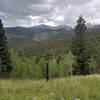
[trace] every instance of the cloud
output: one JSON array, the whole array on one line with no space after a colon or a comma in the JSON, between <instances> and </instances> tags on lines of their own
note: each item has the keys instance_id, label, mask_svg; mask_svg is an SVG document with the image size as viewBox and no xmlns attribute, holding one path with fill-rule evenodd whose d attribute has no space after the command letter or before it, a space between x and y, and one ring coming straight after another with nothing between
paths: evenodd
<instances>
[{"instance_id":1,"label":"cloud","mask_svg":"<svg viewBox=\"0 0 100 100\"><path fill-rule=\"evenodd\" d=\"M89 22L96 23L100 23L97 21L100 21L99 14L100 16L100 1L98 0L0 0L0 18L3 19L4 25L7 26L32 26L42 24L53 25L51 26L63 24L70 25L75 25L77 19L79 15L83 14L87 21Z\"/></svg>"}]
</instances>

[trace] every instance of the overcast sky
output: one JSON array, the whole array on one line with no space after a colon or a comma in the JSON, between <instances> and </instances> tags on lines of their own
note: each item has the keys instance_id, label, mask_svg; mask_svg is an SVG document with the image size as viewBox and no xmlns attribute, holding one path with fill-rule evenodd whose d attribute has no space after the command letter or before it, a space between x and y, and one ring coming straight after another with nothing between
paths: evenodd
<instances>
[{"instance_id":1,"label":"overcast sky","mask_svg":"<svg viewBox=\"0 0 100 100\"><path fill-rule=\"evenodd\" d=\"M84 17L87 21L89 24L90 22L93 23L100 24L100 0L0 0L0 18L3 20L4 26L26 26L24 27L35 26L41 24L52 25L50 26L61 25L75 25L76 19L77 19L79 15L84 15Z\"/></svg>"}]
</instances>

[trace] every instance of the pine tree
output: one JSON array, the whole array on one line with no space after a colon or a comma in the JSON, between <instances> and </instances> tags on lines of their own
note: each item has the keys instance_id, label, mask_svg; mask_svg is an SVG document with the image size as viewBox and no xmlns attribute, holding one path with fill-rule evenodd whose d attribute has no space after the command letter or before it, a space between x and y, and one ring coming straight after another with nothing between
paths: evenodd
<instances>
[{"instance_id":1,"label":"pine tree","mask_svg":"<svg viewBox=\"0 0 100 100\"><path fill-rule=\"evenodd\" d=\"M8 78L10 71L11 73L12 68L10 56L10 54L8 50L7 43L7 41L4 29L3 30L3 25L1 19L0 21L0 77L3 78Z\"/></svg>"},{"instance_id":2,"label":"pine tree","mask_svg":"<svg viewBox=\"0 0 100 100\"><path fill-rule=\"evenodd\" d=\"M90 56L86 47L86 46L85 42L86 44L85 37L84 36L87 28L85 22L85 20L81 17L83 16L80 16L78 22L77 20L77 24L75 28L75 35L72 41L72 43L71 50L75 57L75 61L73 67L73 74L76 75L84 75L89 74L89 67L88 63L89 59Z\"/></svg>"}]
</instances>

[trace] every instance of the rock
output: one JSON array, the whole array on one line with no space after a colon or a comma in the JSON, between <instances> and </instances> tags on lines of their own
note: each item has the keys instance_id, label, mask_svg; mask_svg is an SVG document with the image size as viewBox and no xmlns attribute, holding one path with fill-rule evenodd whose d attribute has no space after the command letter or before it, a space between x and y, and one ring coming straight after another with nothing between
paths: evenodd
<instances>
[{"instance_id":1,"label":"rock","mask_svg":"<svg viewBox=\"0 0 100 100\"><path fill-rule=\"evenodd\" d=\"M37 100L36 96L35 98L34 96L32 100Z\"/></svg>"},{"instance_id":2,"label":"rock","mask_svg":"<svg viewBox=\"0 0 100 100\"><path fill-rule=\"evenodd\" d=\"M74 100L79 100L81 99L75 98L71 99Z\"/></svg>"}]
</instances>

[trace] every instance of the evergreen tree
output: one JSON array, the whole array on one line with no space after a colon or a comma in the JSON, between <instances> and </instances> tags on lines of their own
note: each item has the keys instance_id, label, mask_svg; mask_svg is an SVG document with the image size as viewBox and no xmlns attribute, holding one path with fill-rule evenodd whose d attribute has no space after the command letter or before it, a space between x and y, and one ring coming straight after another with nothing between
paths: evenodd
<instances>
[{"instance_id":1,"label":"evergreen tree","mask_svg":"<svg viewBox=\"0 0 100 100\"><path fill-rule=\"evenodd\" d=\"M10 54L8 50L6 37L4 29L3 30L3 25L1 19L0 22L0 77L3 78L8 78L10 71L11 73L12 68L11 63Z\"/></svg>"},{"instance_id":2,"label":"evergreen tree","mask_svg":"<svg viewBox=\"0 0 100 100\"><path fill-rule=\"evenodd\" d=\"M83 16L80 16L78 22L77 20L77 24L75 28L75 35L72 42L71 50L75 57L75 61L73 67L73 74L76 75L84 75L89 74L89 67L88 63L90 55L89 56L88 49L87 50L85 42L85 37L84 36L87 28L85 22L85 20L81 17Z\"/></svg>"}]
</instances>

